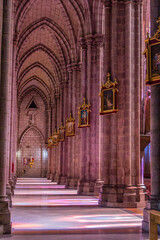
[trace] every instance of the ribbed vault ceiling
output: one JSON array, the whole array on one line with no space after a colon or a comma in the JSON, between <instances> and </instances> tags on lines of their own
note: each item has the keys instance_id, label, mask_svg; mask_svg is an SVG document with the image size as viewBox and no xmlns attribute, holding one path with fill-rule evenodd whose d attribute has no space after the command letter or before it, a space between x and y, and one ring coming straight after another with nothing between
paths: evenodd
<instances>
[{"instance_id":1,"label":"ribbed vault ceiling","mask_svg":"<svg viewBox=\"0 0 160 240\"><path fill-rule=\"evenodd\" d=\"M21 101L24 95L33 89L42 92L48 101L53 102L54 94L59 88L60 82L67 80L67 65L79 61L80 57L79 38L84 35L84 24L85 6L83 5L85 1L81 0L20 0L15 2L15 10L16 14L15 21L15 38L16 42L15 49L16 56L15 57L17 83L18 85L18 93L19 101Z\"/></svg>"}]
</instances>

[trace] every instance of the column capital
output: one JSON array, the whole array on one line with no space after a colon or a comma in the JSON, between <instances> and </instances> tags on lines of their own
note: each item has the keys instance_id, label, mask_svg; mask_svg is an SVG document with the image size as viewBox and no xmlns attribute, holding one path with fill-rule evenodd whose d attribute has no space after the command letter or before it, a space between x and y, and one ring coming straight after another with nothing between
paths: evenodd
<instances>
[{"instance_id":1,"label":"column capital","mask_svg":"<svg viewBox=\"0 0 160 240\"><path fill-rule=\"evenodd\" d=\"M56 105L55 102L51 102L50 107L51 105L51 109L55 108Z\"/></svg>"},{"instance_id":2,"label":"column capital","mask_svg":"<svg viewBox=\"0 0 160 240\"><path fill-rule=\"evenodd\" d=\"M48 113L52 112L51 111L51 109L46 109L45 111Z\"/></svg>"},{"instance_id":3,"label":"column capital","mask_svg":"<svg viewBox=\"0 0 160 240\"><path fill-rule=\"evenodd\" d=\"M93 44L94 40L94 38L92 34L88 35L87 36L86 34L85 39L87 46L91 46Z\"/></svg>"},{"instance_id":4,"label":"column capital","mask_svg":"<svg viewBox=\"0 0 160 240\"><path fill-rule=\"evenodd\" d=\"M70 73L74 72L73 71L72 66L72 64L68 64L70 65L67 65L67 71Z\"/></svg>"},{"instance_id":5,"label":"column capital","mask_svg":"<svg viewBox=\"0 0 160 240\"><path fill-rule=\"evenodd\" d=\"M73 73L73 71L81 71L81 63L73 63L67 66L67 71Z\"/></svg>"},{"instance_id":6,"label":"column capital","mask_svg":"<svg viewBox=\"0 0 160 240\"><path fill-rule=\"evenodd\" d=\"M80 44L82 48L83 49L87 49L87 45L85 39L86 38L81 38L80 40Z\"/></svg>"},{"instance_id":7,"label":"column capital","mask_svg":"<svg viewBox=\"0 0 160 240\"><path fill-rule=\"evenodd\" d=\"M111 0L103 0L104 6L107 8L111 7Z\"/></svg>"},{"instance_id":8,"label":"column capital","mask_svg":"<svg viewBox=\"0 0 160 240\"><path fill-rule=\"evenodd\" d=\"M58 99L60 98L60 91L61 90L57 89L54 94L55 98Z\"/></svg>"},{"instance_id":9,"label":"column capital","mask_svg":"<svg viewBox=\"0 0 160 240\"><path fill-rule=\"evenodd\" d=\"M70 66L72 67L72 71L81 71L81 63L74 63Z\"/></svg>"},{"instance_id":10,"label":"column capital","mask_svg":"<svg viewBox=\"0 0 160 240\"><path fill-rule=\"evenodd\" d=\"M133 0L124 0L124 1L125 4L129 4L133 2Z\"/></svg>"},{"instance_id":11,"label":"column capital","mask_svg":"<svg viewBox=\"0 0 160 240\"><path fill-rule=\"evenodd\" d=\"M60 87L63 89L68 88L68 81L63 81L60 83Z\"/></svg>"},{"instance_id":12,"label":"column capital","mask_svg":"<svg viewBox=\"0 0 160 240\"><path fill-rule=\"evenodd\" d=\"M18 33L16 31L13 36L13 45L17 45L18 37Z\"/></svg>"},{"instance_id":13,"label":"column capital","mask_svg":"<svg viewBox=\"0 0 160 240\"><path fill-rule=\"evenodd\" d=\"M143 0L135 0L133 1L137 4L141 4L139 5L143 4Z\"/></svg>"},{"instance_id":14,"label":"column capital","mask_svg":"<svg viewBox=\"0 0 160 240\"><path fill-rule=\"evenodd\" d=\"M100 46L103 44L105 39L105 35L103 34L96 34L95 36L94 34L94 38L95 42L94 40L95 45Z\"/></svg>"}]
</instances>

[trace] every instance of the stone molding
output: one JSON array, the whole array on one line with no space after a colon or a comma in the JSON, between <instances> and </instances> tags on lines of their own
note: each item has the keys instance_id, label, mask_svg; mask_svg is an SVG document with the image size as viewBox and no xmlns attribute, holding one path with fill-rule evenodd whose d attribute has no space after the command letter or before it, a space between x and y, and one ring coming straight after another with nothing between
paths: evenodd
<instances>
[{"instance_id":1,"label":"stone molding","mask_svg":"<svg viewBox=\"0 0 160 240\"><path fill-rule=\"evenodd\" d=\"M70 73L73 73L75 71L81 71L81 63L71 63L73 64L69 64L67 67L67 71Z\"/></svg>"},{"instance_id":2,"label":"stone molding","mask_svg":"<svg viewBox=\"0 0 160 240\"><path fill-rule=\"evenodd\" d=\"M59 99L60 97L60 93L59 89L57 89L54 94L55 98L55 99Z\"/></svg>"},{"instance_id":3,"label":"stone molding","mask_svg":"<svg viewBox=\"0 0 160 240\"><path fill-rule=\"evenodd\" d=\"M87 49L87 45L85 39L86 38L81 38L80 40L80 44L82 48L82 49L86 50Z\"/></svg>"},{"instance_id":4,"label":"stone molding","mask_svg":"<svg viewBox=\"0 0 160 240\"><path fill-rule=\"evenodd\" d=\"M104 42L105 38L105 35L103 34L94 34L96 35L89 34L91 35L86 35L83 39L79 40L81 41L81 45L82 49L88 49L88 46L102 46Z\"/></svg>"},{"instance_id":5,"label":"stone molding","mask_svg":"<svg viewBox=\"0 0 160 240\"><path fill-rule=\"evenodd\" d=\"M112 4L117 3L125 3L125 4L129 3L133 3L142 4L143 2L143 0L103 0L103 1L105 8L108 8L112 6Z\"/></svg>"},{"instance_id":6,"label":"stone molding","mask_svg":"<svg viewBox=\"0 0 160 240\"><path fill-rule=\"evenodd\" d=\"M111 4L112 0L103 0L103 1L105 8L107 8L111 7Z\"/></svg>"},{"instance_id":7,"label":"stone molding","mask_svg":"<svg viewBox=\"0 0 160 240\"><path fill-rule=\"evenodd\" d=\"M68 87L68 81L62 81L60 84L60 88L63 89L67 89Z\"/></svg>"}]
</instances>

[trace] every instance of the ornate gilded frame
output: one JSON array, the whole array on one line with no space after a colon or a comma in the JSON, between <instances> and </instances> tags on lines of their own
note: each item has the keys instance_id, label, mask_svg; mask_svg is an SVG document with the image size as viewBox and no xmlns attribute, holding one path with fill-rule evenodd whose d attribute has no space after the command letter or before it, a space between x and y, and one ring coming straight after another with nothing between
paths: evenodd
<instances>
[{"instance_id":1,"label":"ornate gilded frame","mask_svg":"<svg viewBox=\"0 0 160 240\"><path fill-rule=\"evenodd\" d=\"M58 130L58 135L59 139L58 137L59 141L59 142L63 142L65 139L65 125L64 127L61 121L61 125Z\"/></svg>"},{"instance_id":2,"label":"ornate gilded frame","mask_svg":"<svg viewBox=\"0 0 160 240\"><path fill-rule=\"evenodd\" d=\"M52 140L53 142L52 146L57 146L59 141L59 136L57 130L56 132L56 128L55 131L52 136Z\"/></svg>"},{"instance_id":3,"label":"ornate gilded frame","mask_svg":"<svg viewBox=\"0 0 160 240\"><path fill-rule=\"evenodd\" d=\"M113 83L110 79L110 73L108 73L107 76L107 80L105 84L101 86L101 91L100 95L101 99L100 113L101 115L115 113L118 111L117 104L117 92L118 94L117 83L116 78L114 82Z\"/></svg>"},{"instance_id":4,"label":"ornate gilded frame","mask_svg":"<svg viewBox=\"0 0 160 240\"><path fill-rule=\"evenodd\" d=\"M48 138L48 148L51 148L53 145L53 141L52 136Z\"/></svg>"},{"instance_id":5,"label":"ornate gilded frame","mask_svg":"<svg viewBox=\"0 0 160 240\"><path fill-rule=\"evenodd\" d=\"M80 128L85 127L89 127L90 125L90 114L91 110L90 109L91 105L90 104L86 104L86 100L84 97L84 101L83 103L79 108L78 114L79 118L78 128L79 127Z\"/></svg>"},{"instance_id":6,"label":"ornate gilded frame","mask_svg":"<svg viewBox=\"0 0 160 240\"><path fill-rule=\"evenodd\" d=\"M68 137L76 135L75 134L75 120L70 113L70 117L66 120L66 136Z\"/></svg>"},{"instance_id":7,"label":"ornate gilded frame","mask_svg":"<svg viewBox=\"0 0 160 240\"><path fill-rule=\"evenodd\" d=\"M152 85L159 84L160 82L160 16L157 22L159 24L158 29L154 36L153 35L150 39L149 34L147 34L147 38L145 41L146 48L145 49L144 54L146 58L146 81L145 79L146 85ZM156 66L157 67L157 71L156 68ZM158 68L157 66L158 65Z\"/></svg>"}]
</instances>

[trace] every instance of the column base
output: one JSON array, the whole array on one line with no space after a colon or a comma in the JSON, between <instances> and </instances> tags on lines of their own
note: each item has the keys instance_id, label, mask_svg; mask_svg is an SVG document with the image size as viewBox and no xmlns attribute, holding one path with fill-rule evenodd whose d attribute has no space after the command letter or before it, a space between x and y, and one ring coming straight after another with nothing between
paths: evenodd
<instances>
[{"instance_id":1,"label":"column base","mask_svg":"<svg viewBox=\"0 0 160 240\"><path fill-rule=\"evenodd\" d=\"M14 190L15 186L13 180L11 179L10 178L9 183L11 190L12 197L14 194Z\"/></svg>"},{"instance_id":2,"label":"column base","mask_svg":"<svg viewBox=\"0 0 160 240\"><path fill-rule=\"evenodd\" d=\"M57 172L55 172L53 180L53 182L57 182L59 177L59 173Z\"/></svg>"},{"instance_id":3,"label":"column base","mask_svg":"<svg viewBox=\"0 0 160 240\"><path fill-rule=\"evenodd\" d=\"M51 172L48 176L48 180L51 180L52 181L53 174Z\"/></svg>"},{"instance_id":4,"label":"column base","mask_svg":"<svg viewBox=\"0 0 160 240\"><path fill-rule=\"evenodd\" d=\"M56 176L56 171L55 173L51 173L50 176L50 180L53 182L55 182Z\"/></svg>"},{"instance_id":5,"label":"column base","mask_svg":"<svg viewBox=\"0 0 160 240\"><path fill-rule=\"evenodd\" d=\"M50 180L50 174L52 174L48 172L47 175L47 180Z\"/></svg>"},{"instance_id":6,"label":"column base","mask_svg":"<svg viewBox=\"0 0 160 240\"><path fill-rule=\"evenodd\" d=\"M132 208L136 208L140 207L141 208L145 206L146 198L146 190L145 186L135 187L117 186L103 185L101 188L99 198L99 206L104 207L116 207L120 208L127 207Z\"/></svg>"},{"instance_id":7,"label":"column base","mask_svg":"<svg viewBox=\"0 0 160 240\"><path fill-rule=\"evenodd\" d=\"M78 184L78 194L80 195L84 195L91 196L89 195L95 196L99 194L99 189L96 184L96 181L86 181L80 180Z\"/></svg>"},{"instance_id":8,"label":"column base","mask_svg":"<svg viewBox=\"0 0 160 240\"><path fill-rule=\"evenodd\" d=\"M4 234L11 234L11 225L10 218L11 220L10 213L8 204L8 200L0 200L0 232L2 232Z\"/></svg>"},{"instance_id":9,"label":"column base","mask_svg":"<svg viewBox=\"0 0 160 240\"><path fill-rule=\"evenodd\" d=\"M59 176L57 182L57 184L61 185L65 185L66 181L66 176Z\"/></svg>"},{"instance_id":10,"label":"column base","mask_svg":"<svg viewBox=\"0 0 160 240\"><path fill-rule=\"evenodd\" d=\"M155 200L157 199L153 200L151 199L146 202L146 206L143 210L143 217L142 226L142 230L145 232L149 232L149 219L150 217L149 210L155 210L160 211L160 200ZM158 232L160 235L160 229L158 226Z\"/></svg>"},{"instance_id":11,"label":"column base","mask_svg":"<svg viewBox=\"0 0 160 240\"><path fill-rule=\"evenodd\" d=\"M15 188L17 180L17 177L15 176L12 177L14 188Z\"/></svg>"},{"instance_id":12,"label":"column base","mask_svg":"<svg viewBox=\"0 0 160 240\"><path fill-rule=\"evenodd\" d=\"M12 207L12 195L11 188L9 184L7 184L6 188L6 192L7 198L9 202L9 207Z\"/></svg>"},{"instance_id":13,"label":"column base","mask_svg":"<svg viewBox=\"0 0 160 240\"><path fill-rule=\"evenodd\" d=\"M65 187L66 189L73 188L71 189L76 188L77 188L78 183L78 179L68 178L67 178L65 183Z\"/></svg>"},{"instance_id":14,"label":"column base","mask_svg":"<svg viewBox=\"0 0 160 240\"><path fill-rule=\"evenodd\" d=\"M98 179L96 182L95 186L95 190L94 191L96 195L99 195L101 187L103 186L104 181L102 181Z\"/></svg>"}]
</instances>

